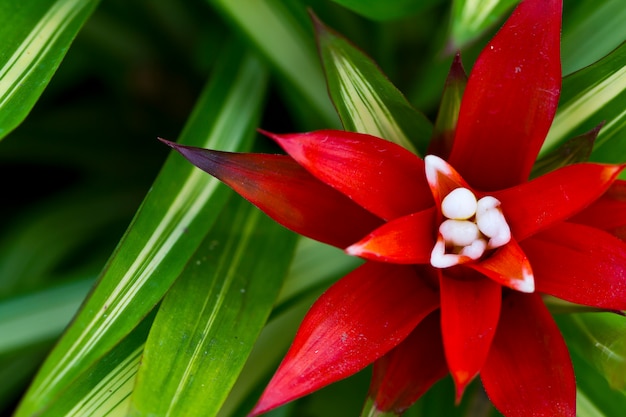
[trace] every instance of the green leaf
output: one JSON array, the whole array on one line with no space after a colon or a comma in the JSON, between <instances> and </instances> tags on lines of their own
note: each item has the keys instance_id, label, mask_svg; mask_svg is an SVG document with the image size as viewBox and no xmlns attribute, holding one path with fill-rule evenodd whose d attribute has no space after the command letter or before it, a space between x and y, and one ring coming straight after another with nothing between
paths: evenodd
<instances>
[{"instance_id":1,"label":"green leaf","mask_svg":"<svg viewBox=\"0 0 626 417\"><path fill-rule=\"evenodd\" d=\"M315 299L334 282L363 262L357 258L349 256L339 249L305 238L300 237L294 258L277 301L277 307L273 310L267 325L263 329L238 379L219 414L220 417L233 416L245 416L257 401L261 391L290 344L300 323L306 312Z\"/></svg>"},{"instance_id":2,"label":"green leaf","mask_svg":"<svg viewBox=\"0 0 626 417\"><path fill-rule=\"evenodd\" d=\"M205 417L215 416L236 379L249 353L269 314L283 282L296 243L296 235L274 222L245 200L237 198L227 206L211 231L163 302L150 332L132 400L131 416L196 416L199 411Z\"/></svg>"},{"instance_id":3,"label":"green leaf","mask_svg":"<svg viewBox=\"0 0 626 417\"><path fill-rule=\"evenodd\" d=\"M155 315L152 311L135 329L107 354L93 364L75 380L65 388L64 392L42 411L40 417L64 417L105 416L109 417L120 416L126 416L141 360L145 341Z\"/></svg>"},{"instance_id":4,"label":"green leaf","mask_svg":"<svg viewBox=\"0 0 626 417\"><path fill-rule=\"evenodd\" d=\"M422 0L418 1L412 0L388 0L384 1L376 0L332 0L335 2L357 13L370 19L381 21L397 19L413 15L439 2L439 0Z\"/></svg>"},{"instance_id":5,"label":"green leaf","mask_svg":"<svg viewBox=\"0 0 626 417\"><path fill-rule=\"evenodd\" d=\"M20 124L30 111L55 72L77 33L100 1L96 0L56 0L36 1L30 0L21 2L5 1L0 3L0 79L0 140Z\"/></svg>"},{"instance_id":6,"label":"green leaf","mask_svg":"<svg viewBox=\"0 0 626 417\"><path fill-rule=\"evenodd\" d=\"M531 178L535 178L543 175L549 172L568 165L580 162L587 162L592 151L595 140L602 126L601 125L588 132L570 139L560 146L537 160L532 169Z\"/></svg>"},{"instance_id":7,"label":"green leaf","mask_svg":"<svg viewBox=\"0 0 626 417\"><path fill-rule=\"evenodd\" d=\"M11 298L0 302L0 332L3 336L0 340L0 355L46 341L51 340L60 335L77 310L93 283L93 279L89 279L60 285L42 291L18 297Z\"/></svg>"},{"instance_id":8,"label":"green leaf","mask_svg":"<svg viewBox=\"0 0 626 417\"><path fill-rule=\"evenodd\" d=\"M426 117L413 108L403 95L389 80L372 60L343 37L324 26L318 19L314 17L319 47L331 96L346 130L374 135L396 143L414 152L425 150L432 133L432 126Z\"/></svg>"},{"instance_id":9,"label":"green leaf","mask_svg":"<svg viewBox=\"0 0 626 417\"><path fill-rule=\"evenodd\" d=\"M606 379L610 387L626 394L626 321L624 317L613 313L578 313L559 318L559 324L570 345L570 350L575 351L593 365Z\"/></svg>"},{"instance_id":10,"label":"green leaf","mask_svg":"<svg viewBox=\"0 0 626 417\"><path fill-rule=\"evenodd\" d=\"M464 0L454 0L452 5L451 24L451 32L447 47L448 51L455 51L463 48L482 35L489 29L497 23L503 20L504 17L519 0L490 0L486 1Z\"/></svg>"},{"instance_id":11,"label":"green leaf","mask_svg":"<svg viewBox=\"0 0 626 417\"><path fill-rule=\"evenodd\" d=\"M542 156L568 139L592 129L601 123L605 123L599 133L590 160L600 162L619 163L623 162L626 156L626 112L623 104L626 99L626 42L615 51L600 61L593 65L564 78L562 92L558 110L541 152Z\"/></svg>"},{"instance_id":12,"label":"green leaf","mask_svg":"<svg viewBox=\"0 0 626 417\"><path fill-rule=\"evenodd\" d=\"M183 269L186 263L211 227L230 192L226 187L194 167L177 154L170 156L126 233L105 269L96 287L73 322L44 364L18 409L17 417L31 415L44 407L78 376L109 351L135 327L159 301ZM267 74L260 62L240 45L233 44L222 58L221 65L204 91L180 139L187 144L224 150L241 151L249 149L264 98ZM154 146L163 146L155 138Z\"/></svg>"},{"instance_id":13,"label":"green leaf","mask_svg":"<svg viewBox=\"0 0 626 417\"><path fill-rule=\"evenodd\" d=\"M564 74L568 74L598 61L620 45L626 38L626 10L623 0L578 0L567 3L566 9L568 13L564 15L562 43L562 68Z\"/></svg>"},{"instance_id":14,"label":"green leaf","mask_svg":"<svg viewBox=\"0 0 626 417\"><path fill-rule=\"evenodd\" d=\"M452 148L461 102L468 78L462 64L460 54L456 54L447 77L438 112L435 124L432 138L429 145L429 152L443 157L447 157Z\"/></svg>"},{"instance_id":15,"label":"green leaf","mask_svg":"<svg viewBox=\"0 0 626 417\"><path fill-rule=\"evenodd\" d=\"M570 355L575 369L577 390L577 417L613 417L622 415L625 408L626 410L626 395L622 392L611 389L606 380L600 373L589 364L586 357L580 356L570 343Z\"/></svg>"},{"instance_id":16,"label":"green leaf","mask_svg":"<svg viewBox=\"0 0 626 417\"><path fill-rule=\"evenodd\" d=\"M280 74L279 81L286 80L290 88L298 91L310 107L309 112L317 113L323 120L327 128L337 126L338 122L336 114L328 97L323 76L313 42L309 33L310 28L303 25L299 19L289 7L291 1L277 0L208 0L209 3L216 7L237 30L244 33L250 42L261 52Z\"/></svg>"}]
</instances>

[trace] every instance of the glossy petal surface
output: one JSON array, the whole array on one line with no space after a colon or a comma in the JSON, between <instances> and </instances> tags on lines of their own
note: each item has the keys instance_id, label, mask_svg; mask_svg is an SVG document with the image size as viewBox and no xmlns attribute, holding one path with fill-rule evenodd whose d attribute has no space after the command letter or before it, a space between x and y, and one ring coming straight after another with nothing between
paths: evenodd
<instances>
[{"instance_id":1,"label":"glossy petal surface","mask_svg":"<svg viewBox=\"0 0 626 417\"><path fill-rule=\"evenodd\" d=\"M292 346L251 414L257 415L353 374L381 357L407 337L419 322L438 306L438 296L416 273L412 267L369 262L360 267L339 281L316 301L302 323Z\"/></svg>"},{"instance_id":2,"label":"glossy petal surface","mask_svg":"<svg viewBox=\"0 0 626 417\"><path fill-rule=\"evenodd\" d=\"M280 135L265 133L279 143L287 153L316 177L346 195L371 212L384 219L389 220L428 208L433 202L424 177L424 163L420 158L396 144L370 135L341 131L326 130L300 134Z\"/></svg>"},{"instance_id":3,"label":"glossy petal surface","mask_svg":"<svg viewBox=\"0 0 626 417\"><path fill-rule=\"evenodd\" d=\"M481 378L487 394L492 402L501 413L508 417L549 416L570 417L576 416L576 390L574 374L568 351L559 330L539 295L510 292L503 300L501 317L491 350L481 373Z\"/></svg>"},{"instance_id":4,"label":"glossy petal surface","mask_svg":"<svg viewBox=\"0 0 626 417\"><path fill-rule=\"evenodd\" d=\"M553 119L560 93L561 75L560 58L561 0L525 0L520 3L506 23L481 53L472 70L463 97L450 162L471 185L486 192L513 186L526 181Z\"/></svg>"},{"instance_id":5,"label":"glossy petal surface","mask_svg":"<svg viewBox=\"0 0 626 417\"><path fill-rule=\"evenodd\" d=\"M626 241L626 181L619 180L612 184L612 185L602 197L570 220L571 222L584 224L608 231L621 239Z\"/></svg>"},{"instance_id":6,"label":"glossy petal surface","mask_svg":"<svg viewBox=\"0 0 626 417\"><path fill-rule=\"evenodd\" d=\"M390 411L400 415L408 408L436 382L447 374L448 370L443 351L441 332L440 316L438 312L434 312L424 319L405 340L387 354L374 363L369 395L373 399L377 409L385 412Z\"/></svg>"},{"instance_id":7,"label":"glossy petal surface","mask_svg":"<svg viewBox=\"0 0 626 417\"><path fill-rule=\"evenodd\" d=\"M603 194L610 186L623 168L622 166L585 163L572 165L557 170L524 184L501 191L492 192L492 195L502 202L502 209L511 229L513 236L520 241L558 222L565 220L582 210Z\"/></svg>"},{"instance_id":8,"label":"glossy petal surface","mask_svg":"<svg viewBox=\"0 0 626 417\"><path fill-rule=\"evenodd\" d=\"M469 273L465 269L458 278L449 276L454 271L444 271L440 279L442 330L446 357L448 365L456 386L456 398L459 402L466 387L478 373L486 360L497 325L500 311L502 287L493 281L484 277L477 273Z\"/></svg>"},{"instance_id":9,"label":"glossy petal surface","mask_svg":"<svg viewBox=\"0 0 626 417\"><path fill-rule=\"evenodd\" d=\"M535 275L537 290L574 303L609 309L622 310L626 309L626 243L604 231L580 224L561 223L526 240L522 245L532 264Z\"/></svg>"},{"instance_id":10,"label":"glossy petal surface","mask_svg":"<svg viewBox=\"0 0 626 417\"><path fill-rule=\"evenodd\" d=\"M435 241L433 236L435 232L435 220L436 210L432 208L393 220L376 229L360 241L345 249L348 254L372 260L403 264L428 264Z\"/></svg>"},{"instance_id":11,"label":"glossy petal surface","mask_svg":"<svg viewBox=\"0 0 626 417\"><path fill-rule=\"evenodd\" d=\"M494 254L483 261L468 265L473 269L480 272L494 281L502 285L521 292L532 293L535 289L534 278L530 261L521 248L515 240L511 240L508 244L496 250Z\"/></svg>"},{"instance_id":12,"label":"glossy petal surface","mask_svg":"<svg viewBox=\"0 0 626 417\"><path fill-rule=\"evenodd\" d=\"M166 142L198 167L219 179L282 225L300 234L338 247L343 248L358 240L380 224L380 220L337 191L318 180L301 167L290 157L281 155L229 153L179 145L171 142Z\"/></svg>"}]
</instances>

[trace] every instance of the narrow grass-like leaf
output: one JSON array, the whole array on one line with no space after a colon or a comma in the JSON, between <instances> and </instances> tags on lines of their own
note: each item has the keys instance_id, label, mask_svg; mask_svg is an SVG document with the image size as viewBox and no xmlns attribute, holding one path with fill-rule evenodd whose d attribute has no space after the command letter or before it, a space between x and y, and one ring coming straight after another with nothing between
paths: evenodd
<instances>
[{"instance_id":1,"label":"narrow grass-like leaf","mask_svg":"<svg viewBox=\"0 0 626 417\"><path fill-rule=\"evenodd\" d=\"M567 339L571 345L570 349L575 351L588 360L606 379L608 383L613 389L621 391L626 394L626 322L622 316L610 313L577 313L559 319L559 323Z\"/></svg>"},{"instance_id":2,"label":"narrow grass-like leaf","mask_svg":"<svg viewBox=\"0 0 626 417\"><path fill-rule=\"evenodd\" d=\"M286 5L284 0L207 0L210 4L216 7L237 30L244 33L247 37L273 65L275 69L289 84L290 88L295 88L310 105L310 111L318 114L324 121L327 128L336 127L338 123L337 116L328 97L323 75L315 51L315 47L308 32L310 29L301 24L299 20Z\"/></svg>"},{"instance_id":3,"label":"narrow grass-like leaf","mask_svg":"<svg viewBox=\"0 0 626 417\"><path fill-rule=\"evenodd\" d=\"M557 148L537 160L533 166L531 174L531 178L535 178L543 175L549 172L568 165L580 162L587 162L592 151L595 140L601 128L601 125L588 132L570 139Z\"/></svg>"},{"instance_id":4,"label":"narrow grass-like leaf","mask_svg":"<svg viewBox=\"0 0 626 417\"><path fill-rule=\"evenodd\" d=\"M577 353L576 349L577 341L568 339L566 333L566 340L569 344L570 354L574 367L577 378L577 417L612 417L621 416L626 408L626 395L622 392L610 388L605 378L588 362L588 358Z\"/></svg>"},{"instance_id":5,"label":"narrow grass-like leaf","mask_svg":"<svg viewBox=\"0 0 626 417\"><path fill-rule=\"evenodd\" d=\"M66 387L128 334L164 295L196 249L215 220L230 191L215 180L193 167L178 155L171 155L105 269L96 287L73 322L44 364L22 402L16 417L31 415L44 407ZM201 97L180 139L183 143L223 150L242 151L249 148L258 120L266 86L266 71L262 65L240 45L231 45L221 62L221 67L214 75ZM154 146L163 146L155 138Z\"/></svg>"},{"instance_id":6,"label":"narrow grass-like leaf","mask_svg":"<svg viewBox=\"0 0 626 417\"><path fill-rule=\"evenodd\" d=\"M564 74L568 74L596 62L616 48L626 39L626 8L623 0L578 0L574 2L568 2L567 7L568 14L564 15L562 45L562 69Z\"/></svg>"},{"instance_id":7,"label":"narrow grass-like leaf","mask_svg":"<svg viewBox=\"0 0 626 417\"><path fill-rule=\"evenodd\" d=\"M331 97L346 130L374 135L396 143L414 152L424 151L432 134L432 126L426 117L413 108L403 95L389 80L372 60L343 37L329 29L314 16L319 47Z\"/></svg>"},{"instance_id":8,"label":"narrow grass-like leaf","mask_svg":"<svg viewBox=\"0 0 626 417\"><path fill-rule=\"evenodd\" d=\"M569 138L590 130L601 123L605 123L598 135L591 157L591 161L606 162L623 162L626 157L626 112L624 105L626 98L626 42L609 55L595 64L564 78L560 104L551 128L542 149L542 155L551 150Z\"/></svg>"},{"instance_id":9,"label":"narrow grass-like leaf","mask_svg":"<svg viewBox=\"0 0 626 417\"><path fill-rule=\"evenodd\" d=\"M456 129L461 102L468 78L463 67L460 54L458 52L454 59L445 84L431 140L429 144L428 153L437 155L445 159L448 157L453 145L454 134Z\"/></svg>"},{"instance_id":10,"label":"narrow grass-like leaf","mask_svg":"<svg viewBox=\"0 0 626 417\"><path fill-rule=\"evenodd\" d=\"M7 299L0 302L0 355L32 345L51 340L60 335L78 309L85 296L93 284L93 278L64 284L32 294Z\"/></svg>"},{"instance_id":11,"label":"narrow grass-like leaf","mask_svg":"<svg viewBox=\"0 0 626 417\"><path fill-rule=\"evenodd\" d=\"M153 311L124 339L101 359L97 361L84 372L74 381L66 387L62 395L58 396L56 400L41 411L40 417L69 417L126 416L129 408L130 398L134 387L144 348L144 344L155 315Z\"/></svg>"},{"instance_id":12,"label":"narrow grass-like leaf","mask_svg":"<svg viewBox=\"0 0 626 417\"><path fill-rule=\"evenodd\" d=\"M0 79L0 140L23 121L41 94L59 65L77 33L100 1L98 0L58 0L30 1L19 2L5 1L0 3Z\"/></svg>"},{"instance_id":13,"label":"narrow grass-like leaf","mask_svg":"<svg viewBox=\"0 0 626 417\"><path fill-rule=\"evenodd\" d=\"M282 284L295 247L296 235L277 224L243 199L236 197L230 202L186 269L165 298L150 332L132 400L131 416L195 416L199 414L208 417L216 415L237 377L271 310Z\"/></svg>"},{"instance_id":14,"label":"narrow grass-like leaf","mask_svg":"<svg viewBox=\"0 0 626 417\"><path fill-rule=\"evenodd\" d=\"M353 11L370 19L383 21L397 19L412 15L433 5L439 2L439 0L423 0L419 1L411 0L389 0L385 1L375 0L332 0L337 3Z\"/></svg>"},{"instance_id":15,"label":"narrow grass-like leaf","mask_svg":"<svg viewBox=\"0 0 626 417\"><path fill-rule=\"evenodd\" d=\"M452 5L451 24L451 33L447 48L449 52L452 52L461 49L480 36L498 22L504 19L504 15L520 0L486 0L482 1L474 0L454 0Z\"/></svg>"},{"instance_id":16,"label":"narrow grass-like leaf","mask_svg":"<svg viewBox=\"0 0 626 417\"><path fill-rule=\"evenodd\" d=\"M246 364L218 416L222 417L231 416L241 417L246 415L257 401L265 384L277 366L292 340L298 326L307 310L316 298L335 281L362 263L360 259L348 256L340 250L309 239L300 237L294 258L277 301L277 306L273 311L268 323L262 331Z\"/></svg>"}]
</instances>

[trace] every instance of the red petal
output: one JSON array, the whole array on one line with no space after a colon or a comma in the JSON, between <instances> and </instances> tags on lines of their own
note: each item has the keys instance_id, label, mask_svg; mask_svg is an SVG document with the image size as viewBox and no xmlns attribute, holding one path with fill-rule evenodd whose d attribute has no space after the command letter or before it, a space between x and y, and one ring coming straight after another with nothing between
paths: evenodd
<instances>
[{"instance_id":1,"label":"red petal","mask_svg":"<svg viewBox=\"0 0 626 417\"><path fill-rule=\"evenodd\" d=\"M427 155L425 158L425 167L426 177L437 207L440 207L443 199L452 191L457 188L463 188L472 189L456 170L452 166L442 159L433 155Z\"/></svg>"},{"instance_id":2,"label":"red petal","mask_svg":"<svg viewBox=\"0 0 626 417\"><path fill-rule=\"evenodd\" d=\"M365 208L383 219L389 220L422 210L432 205L432 199L424 177L424 163L420 158L396 144L370 135L350 132L326 130L300 134L279 135L263 132L279 143L287 153L316 177L348 196Z\"/></svg>"},{"instance_id":3,"label":"red petal","mask_svg":"<svg viewBox=\"0 0 626 417\"><path fill-rule=\"evenodd\" d=\"M291 157L280 155L232 153L179 145L171 142L164 141L195 165L226 184L282 225L298 233L325 243L343 248L360 239L370 231L380 225L380 220L337 191L318 180L301 167Z\"/></svg>"},{"instance_id":4,"label":"red petal","mask_svg":"<svg viewBox=\"0 0 626 417\"><path fill-rule=\"evenodd\" d=\"M538 294L526 294L511 292L503 300L501 317L491 350L481 373L484 387L491 401L500 412L508 417L548 416L571 417L576 416L576 389L573 369L567 348L560 333L549 312Z\"/></svg>"},{"instance_id":5,"label":"red petal","mask_svg":"<svg viewBox=\"0 0 626 417\"><path fill-rule=\"evenodd\" d=\"M407 337L419 322L439 305L437 294L416 273L412 267L369 262L360 267L339 281L317 300L305 318L289 351L251 414L255 416L314 391L355 373L381 357Z\"/></svg>"},{"instance_id":6,"label":"red petal","mask_svg":"<svg viewBox=\"0 0 626 417\"><path fill-rule=\"evenodd\" d=\"M612 184L606 193L589 207L568 221L576 223L581 223L610 232L623 240L626 240L626 181L618 180Z\"/></svg>"},{"instance_id":7,"label":"red petal","mask_svg":"<svg viewBox=\"0 0 626 417\"><path fill-rule=\"evenodd\" d=\"M493 192L492 195L499 200L505 217L510 227L513 236L520 241L556 223L566 219L579 212L601 196L615 180L624 166L585 163L566 166L527 183L501 191Z\"/></svg>"},{"instance_id":8,"label":"red petal","mask_svg":"<svg viewBox=\"0 0 626 417\"><path fill-rule=\"evenodd\" d=\"M436 382L447 374L448 370L443 352L440 318L438 312L434 312L424 319L402 343L374 363L369 395L374 401L376 409L385 412L393 412L400 415L408 408Z\"/></svg>"},{"instance_id":9,"label":"red petal","mask_svg":"<svg viewBox=\"0 0 626 417\"><path fill-rule=\"evenodd\" d=\"M626 310L626 243L603 231L584 225L569 223L561 223L523 242L522 247L529 258L533 267L537 290L574 303L616 310Z\"/></svg>"},{"instance_id":10,"label":"red petal","mask_svg":"<svg viewBox=\"0 0 626 417\"><path fill-rule=\"evenodd\" d=\"M534 279L530 261L516 241L513 239L502 247L497 249L495 253L483 261L476 263L468 264L468 266L485 275L496 282L500 284L521 292L532 293L535 289Z\"/></svg>"},{"instance_id":11,"label":"red petal","mask_svg":"<svg viewBox=\"0 0 626 417\"><path fill-rule=\"evenodd\" d=\"M447 363L456 385L456 398L458 404L466 387L478 373L486 360L497 325L500 311L502 293L501 286L491 280L469 270L461 269L462 275L458 278L447 276L453 271L446 271L441 276L441 302L442 330Z\"/></svg>"},{"instance_id":12,"label":"red petal","mask_svg":"<svg viewBox=\"0 0 626 417\"><path fill-rule=\"evenodd\" d=\"M361 257L372 260L404 264L428 264L435 241L433 237L436 212L434 208L429 209L393 220L383 225L358 242L347 248L346 252L351 255Z\"/></svg>"},{"instance_id":13,"label":"red petal","mask_svg":"<svg viewBox=\"0 0 626 417\"><path fill-rule=\"evenodd\" d=\"M477 188L488 191L506 188L526 181L553 119L560 93L561 76L560 57L560 41L562 0L525 0L520 3L506 23L481 53L472 70L463 96L453 149L449 160L470 184Z\"/></svg>"}]
</instances>

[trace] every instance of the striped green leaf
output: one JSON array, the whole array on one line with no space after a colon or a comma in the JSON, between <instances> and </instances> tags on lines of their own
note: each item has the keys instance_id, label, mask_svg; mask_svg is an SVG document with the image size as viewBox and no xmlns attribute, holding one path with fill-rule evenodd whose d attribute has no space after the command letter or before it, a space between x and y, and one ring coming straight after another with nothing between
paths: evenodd
<instances>
[{"instance_id":1,"label":"striped green leaf","mask_svg":"<svg viewBox=\"0 0 626 417\"><path fill-rule=\"evenodd\" d=\"M620 45L626 38L626 8L623 0L577 0L566 5L566 14L563 21L562 52L562 65L564 74L568 74L598 61Z\"/></svg>"},{"instance_id":2,"label":"striped green leaf","mask_svg":"<svg viewBox=\"0 0 626 417\"><path fill-rule=\"evenodd\" d=\"M626 395L626 322L623 317L613 313L579 313L568 315L558 321L572 345L571 349L577 352L594 366L606 379L609 385L613 389L621 391Z\"/></svg>"},{"instance_id":3,"label":"striped green leaf","mask_svg":"<svg viewBox=\"0 0 626 417\"><path fill-rule=\"evenodd\" d=\"M130 416L195 416L199 413L207 417L216 415L235 381L274 304L291 260L297 236L279 225L242 198L236 198L226 208L186 269L165 298L150 332L132 400Z\"/></svg>"},{"instance_id":4,"label":"striped green leaf","mask_svg":"<svg viewBox=\"0 0 626 417\"><path fill-rule=\"evenodd\" d=\"M43 408L85 370L123 339L160 300L184 267L214 222L230 191L218 182L192 166L178 155L171 155L105 269L96 287L73 322L44 364L20 405L17 416L29 416ZM267 75L263 66L240 45L231 45L200 99L180 138L181 142L192 145L227 150L244 150L249 149L259 117L264 97ZM163 146L155 139L154 146Z\"/></svg>"},{"instance_id":5,"label":"striped green leaf","mask_svg":"<svg viewBox=\"0 0 626 417\"><path fill-rule=\"evenodd\" d=\"M302 15L307 16L301 3L296 5L300 8L289 7L293 1L275 0L208 0L234 27L238 31L244 33L249 41L266 57L280 75L279 82L286 79L289 89L295 89L308 104L308 112L317 114L326 127L338 126L337 116L328 97L322 72L319 66L319 61L310 34L310 28L302 23Z\"/></svg>"},{"instance_id":6,"label":"striped green leaf","mask_svg":"<svg viewBox=\"0 0 626 417\"><path fill-rule=\"evenodd\" d=\"M337 3L357 13L370 19L383 21L397 19L413 15L439 2L439 0L423 0L419 1L411 0L389 0L385 1L373 0L332 0Z\"/></svg>"},{"instance_id":7,"label":"striped green leaf","mask_svg":"<svg viewBox=\"0 0 626 417\"><path fill-rule=\"evenodd\" d=\"M432 133L432 126L426 117L413 108L403 95L389 80L372 60L343 37L329 29L316 19L316 27L317 37L331 97L346 130L374 135L396 143L416 153L425 151Z\"/></svg>"},{"instance_id":8,"label":"striped green leaf","mask_svg":"<svg viewBox=\"0 0 626 417\"><path fill-rule=\"evenodd\" d=\"M622 163L626 157L626 111L623 106L626 99L626 42L614 52L595 64L566 77L563 82L563 86L559 108L545 143L542 149L542 155L570 138L590 130L601 123L605 122L597 137L591 157L592 161Z\"/></svg>"},{"instance_id":9,"label":"striped green leaf","mask_svg":"<svg viewBox=\"0 0 626 417\"><path fill-rule=\"evenodd\" d=\"M450 38L448 41L448 50L453 51L461 49L482 35L489 29L497 23L503 20L504 16L519 0L454 0L452 5Z\"/></svg>"},{"instance_id":10,"label":"striped green leaf","mask_svg":"<svg viewBox=\"0 0 626 417\"><path fill-rule=\"evenodd\" d=\"M73 40L84 23L98 4L99 0L28 0L24 1L0 1L0 77L0 139L4 137L22 122L34 105L55 72Z\"/></svg>"},{"instance_id":11,"label":"striped green leaf","mask_svg":"<svg viewBox=\"0 0 626 417\"><path fill-rule=\"evenodd\" d=\"M105 416L109 417L126 416L129 406L144 348L144 344L155 315L153 311L126 337L116 346L102 358L94 363L65 389L63 393L59 396L41 412L40 417L94 417Z\"/></svg>"}]
</instances>

